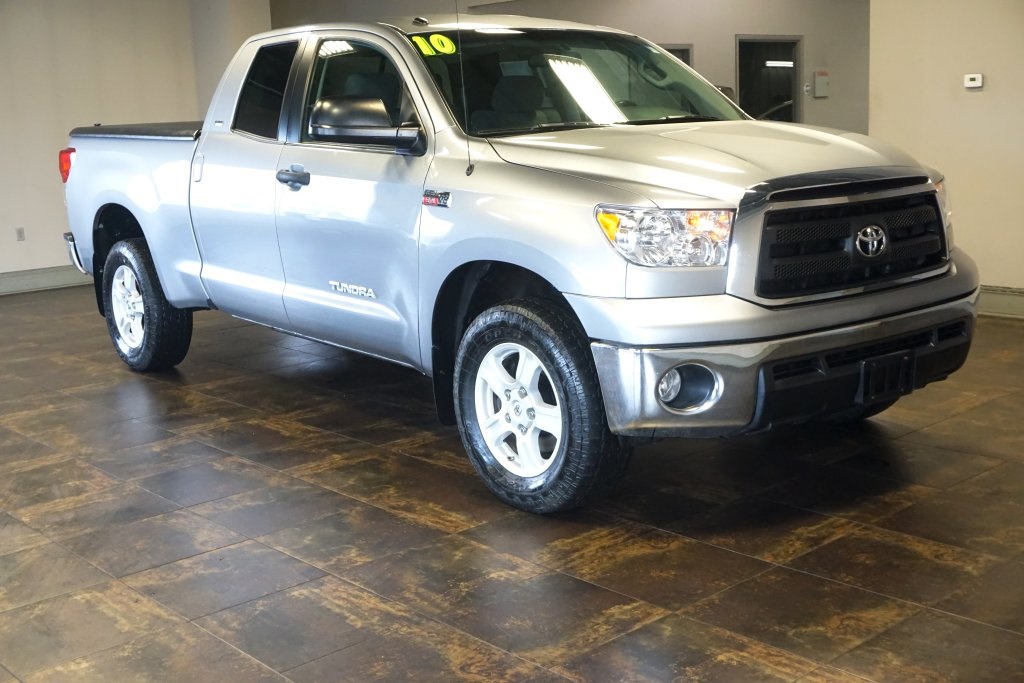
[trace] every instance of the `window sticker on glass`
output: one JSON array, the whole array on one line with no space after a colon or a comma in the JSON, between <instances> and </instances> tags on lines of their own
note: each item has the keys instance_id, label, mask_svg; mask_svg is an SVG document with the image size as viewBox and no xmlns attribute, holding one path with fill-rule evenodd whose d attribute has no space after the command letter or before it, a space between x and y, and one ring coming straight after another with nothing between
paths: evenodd
<instances>
[{"instance_id":1,"label":"window sticker on glass","mask_svg":"<svg viewBox=\"0 0 1024 683\"><path fill-rule=\"evenodd\" d=\"M451 55L457 53L457 46L451 39L444 35L440 34L432 34L427 38L419 35L410 37L411 39L425 56L431 56L439 54Z\"/></svg>"}]
</instances>

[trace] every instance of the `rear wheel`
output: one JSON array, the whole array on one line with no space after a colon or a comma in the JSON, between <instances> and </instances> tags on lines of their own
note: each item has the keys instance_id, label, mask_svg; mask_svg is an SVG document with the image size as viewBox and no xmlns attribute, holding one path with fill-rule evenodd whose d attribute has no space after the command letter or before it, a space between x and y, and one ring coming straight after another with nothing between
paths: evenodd
<instances>
[{"instance_id":1,"label":"rear wheel","mask_svg":"<svg viewBox=\"0 0 1024 683\"><path fill-rule=\"evenodd\" d=\"M455 389L457 418L462 438L473 465L491 491L504 502L532 513L548 513L580 506L589 495L612 484L621 476L630 452L608 429L599 385L587 343L574 319L550 303L530 300L505 304L486 310L467 328L456 358Z\"/></svg>"},{"instance_id":2,"label":"rear wheel","mask_svg":"<svg viewBox=\"0 0 1024 683\"><path fill-rule=\"evenodd\" d=\"M174 308L165 298L147 247L143 239L131 239L118 242L110 249L103 271L103 298L105 315L110 336L120 357L134 370L147 371L172 367L183 360L189 348L192 331L192 311Z\"/></svg>"}]
</instances>

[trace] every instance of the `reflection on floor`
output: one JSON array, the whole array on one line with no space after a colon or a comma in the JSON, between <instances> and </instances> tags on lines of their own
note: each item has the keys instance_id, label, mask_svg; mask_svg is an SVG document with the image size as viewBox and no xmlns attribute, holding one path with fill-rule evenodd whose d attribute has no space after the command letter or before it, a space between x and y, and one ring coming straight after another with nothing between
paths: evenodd
<instances>
[{"instance_id":1,"label":"reflection on floor","mask_svg":"<svg viewBox=\"0 0 1024 683\"><path fill-rule=\"evenodd\" d=\"M1024 673L1024 323L984 318L969 365L953 379L914 395L858 430L808 427L731 441L668 441L640 448L620 491L577 513L547 518L521 514L495 501L475 478L454 431L434 422L429 382L415 373L252 326L216 313L198 314L193 350L177 372L143 377L127 370L112 351L89 288L0 297L0 683L11 680L356 681L407 679L452 681L669 680L889 681L910 678L1009 681Z\"/></svg>"}]
</instances>

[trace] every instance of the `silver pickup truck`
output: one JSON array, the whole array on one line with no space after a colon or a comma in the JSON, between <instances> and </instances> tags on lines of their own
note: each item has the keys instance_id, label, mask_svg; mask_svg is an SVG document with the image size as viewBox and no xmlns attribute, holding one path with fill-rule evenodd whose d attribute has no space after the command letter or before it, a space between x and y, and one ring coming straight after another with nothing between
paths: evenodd
<instances>
[{"instance_id":1,"label":"silver pickup truck","mask_svg":"<svg viewBox=\"0 0 1024 683\"><path fill-rule=\"evenodd\" d=\"M950 208L942 176L895 149L855 133L752 120L705 80L657 46L625 32L565 22L501 16L435 17L347 25L319 25L258 35L245 43L227 68L204 122L77 127L60 159L71 231L66 237L73 263L94 276L97 302L120 357L140 372L174 366L188 353L194 310L215 309L280 330L410 366L432 377L440 420L457 423L472 464L498 498L528 511L547 512L570 508L621 476L636 439L735 435L813 419L858 420L885 409L901 396L947 376L964 363L972 337L979 283L976 265L953 242Z\"/></svg>"}]
</instances>

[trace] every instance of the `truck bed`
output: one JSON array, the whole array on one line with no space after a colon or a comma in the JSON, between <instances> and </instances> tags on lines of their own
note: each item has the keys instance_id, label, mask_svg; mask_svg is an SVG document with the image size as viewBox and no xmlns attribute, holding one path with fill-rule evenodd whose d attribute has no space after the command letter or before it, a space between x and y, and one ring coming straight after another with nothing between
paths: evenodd
<instances>
[{"instance_id":1,"label":"truck bed","mask_svg":"<svg viewBox=\"0 0 1024 683\"><path fill-rule=\"evenodd\" d=\"M202 121L186 121L180 122L122 124L105 125L99 124L74 128L71 132L71 137L114 138L179 140L184 139L196 140L200 136Z\"/></svg>"}]
</instances>

